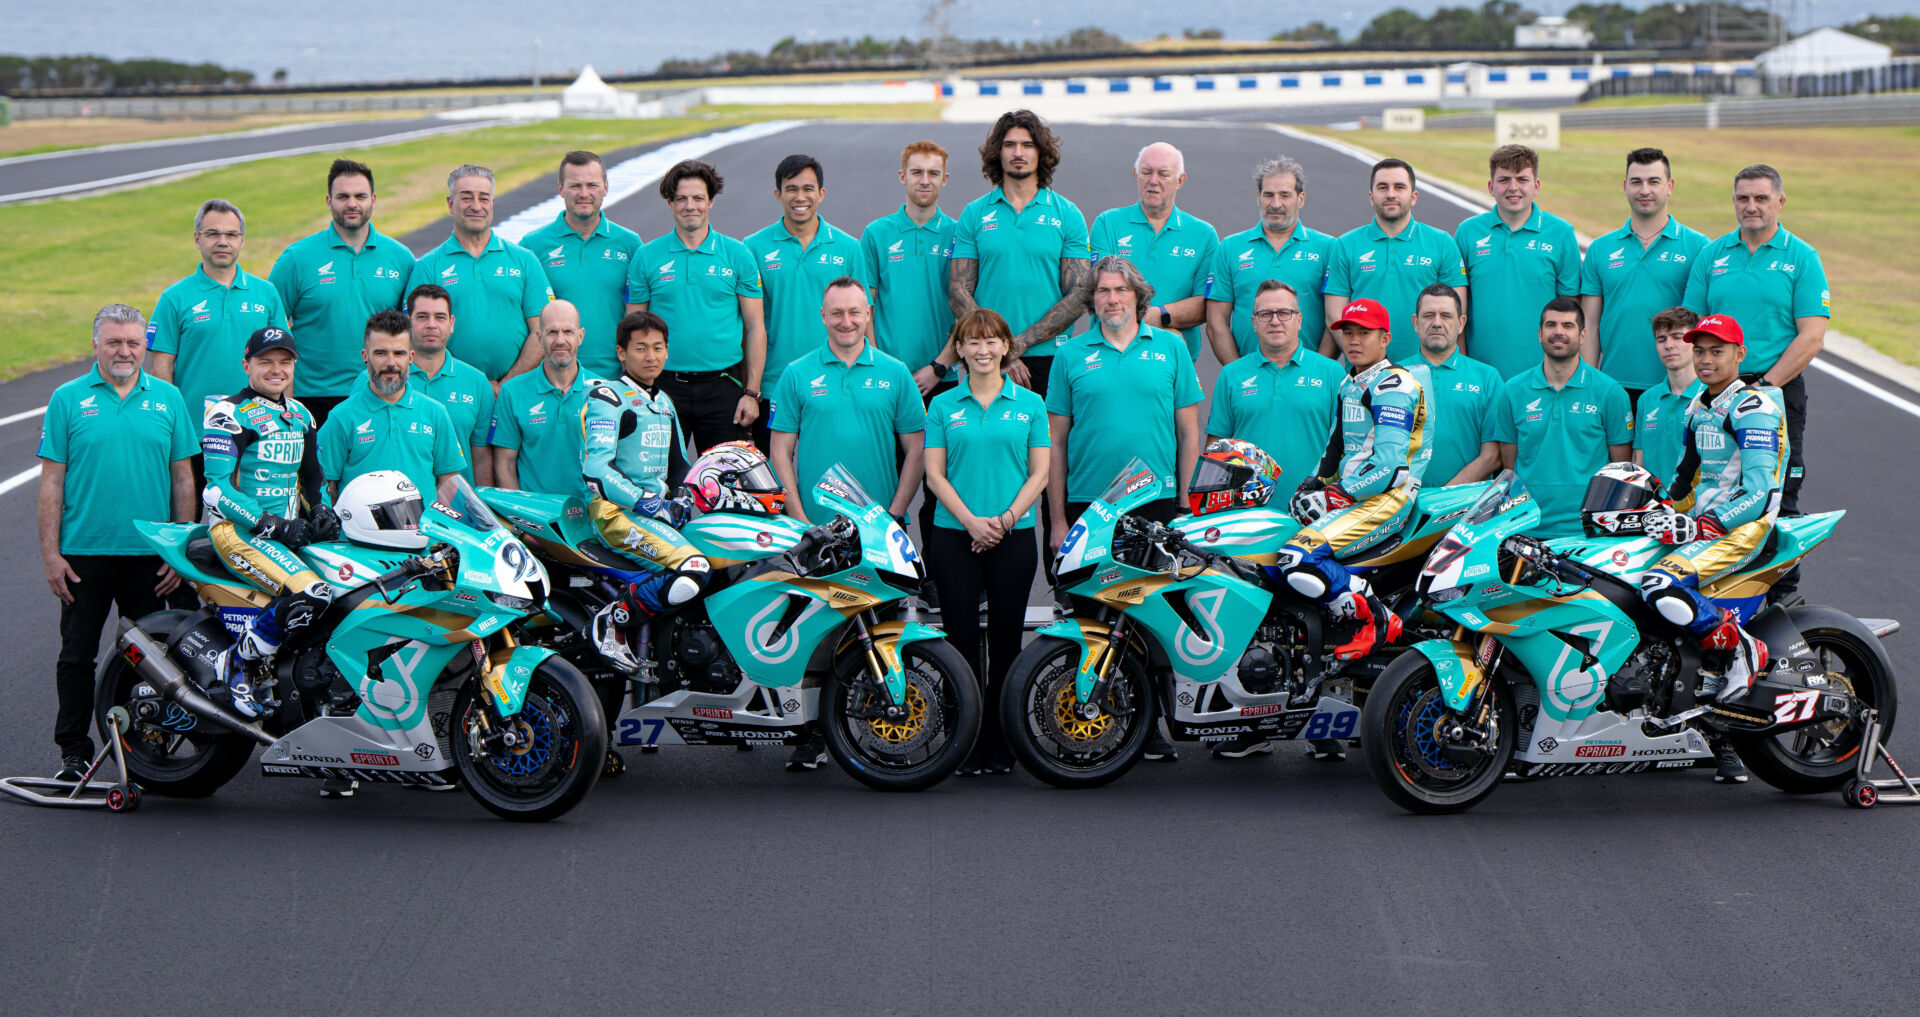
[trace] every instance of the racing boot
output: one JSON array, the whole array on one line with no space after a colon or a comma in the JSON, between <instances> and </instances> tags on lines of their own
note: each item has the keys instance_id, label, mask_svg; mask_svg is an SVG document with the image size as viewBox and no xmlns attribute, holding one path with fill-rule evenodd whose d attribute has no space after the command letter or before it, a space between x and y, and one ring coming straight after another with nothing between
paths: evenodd
<instances>
[{"instance_id":1,"label":"racing boot","mask_svg":"<svg viewBox=\"0 0 1920 1017\"><path fill-rule=\"evenodd\" d=\"M1718 622L1700 639L1703 649L1732 651L1731 659L1724 672L1720 687L1713 693L1717 702L1726 703L1744 694L1752 685L1757 676L1765 672L1769 662L1767 646L1740 627L1737 614L1731 610L1722 608ZM1703 682L1703 693L1707 691Z\"/></svg>"},{"instance_id":2,"label":"racing boot","mask_svg":"<svg viewBox=\"0 0 1920 1017\"><path fill-rule=\"evenodd\" d=\"M1337 618L1351 620L1357 625L1354 635L1345 643L1333 649L1337 660L1359 660L1370 654L1378 646L1390 644L1398 640L1402 627L1401 619L1385 605L1363 580L1355 579L1352 587L1333 601L1329 611Z\"/></svg>"},{"instance_id":3,"label":"racing boot","mask_svg":"<svg viewBox=\"0 0 1920 1017\"><path fill-rule=\"evenodd\" d=\"M269 616L264 612L250 623L237 641L222 654L215 663L214 687L208 690L216 698L224 698L236 713L247 719L259 718L266 709L255 699L253 676L268 669L273 654L278 648L281 639L264 636L259 630L266 627L259 622Z\"/></svg>"}]
</instances>

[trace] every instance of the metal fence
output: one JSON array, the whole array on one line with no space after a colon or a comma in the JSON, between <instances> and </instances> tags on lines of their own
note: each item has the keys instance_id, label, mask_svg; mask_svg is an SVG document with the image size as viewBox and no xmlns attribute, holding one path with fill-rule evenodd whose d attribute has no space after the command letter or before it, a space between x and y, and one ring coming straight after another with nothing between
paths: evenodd
<instances>
[{"instance_id":1,"label":"metal fence","mask_svg":"<svg viewBox=\"0 0 1920 1017\"><path fill-rule=\"evenodd\" d=\"M1604 97L1648 95L1751 95L1764 94L1783 97L1824 97L1889 93L1920 89L1920 58L1900 58L1882 67L1852 71L1795 76L1769 75L1744 68L1735 73L1714 73L1701 67L1663 71L1641 76L1608 76L1592 82L1581 97L1581 101Z\"/></svg>"},{"instance_id":2,"label":"metal fence","mask_svg":"<svg viewBox=\"0 0 1920 1017\"><path fill-rule=\"evenodd\" d=\"M1920 124L1920 93L1872 96L1862 95L1828 98L1723 100L1655 106L1563 111L1560 120L1562 130L1600 130L1650 128L1708 128L1803 126L1903 126ZM1493 130L1494 118L1490 113L1434 115L1425 119L1425 128L1432 130Z\"/></svg>"}]
</instances>

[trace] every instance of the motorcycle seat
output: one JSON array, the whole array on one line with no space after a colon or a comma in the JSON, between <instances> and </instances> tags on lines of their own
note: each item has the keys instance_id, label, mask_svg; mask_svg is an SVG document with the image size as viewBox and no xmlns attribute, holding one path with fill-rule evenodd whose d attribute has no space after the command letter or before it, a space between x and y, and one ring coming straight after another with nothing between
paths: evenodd
<instances>
[{"instance_id":1,"label":"motorcycle seat","mask_svg":"<svg viewBox=\"0 0 1920 1017\"><path fill-rule=\"evenodd\" d=\"M209 537L203 534L190 539L184 549L184 555L193 566L211 576L226 578L230 573L224 561Z\"/></svg>"}]
</instances>

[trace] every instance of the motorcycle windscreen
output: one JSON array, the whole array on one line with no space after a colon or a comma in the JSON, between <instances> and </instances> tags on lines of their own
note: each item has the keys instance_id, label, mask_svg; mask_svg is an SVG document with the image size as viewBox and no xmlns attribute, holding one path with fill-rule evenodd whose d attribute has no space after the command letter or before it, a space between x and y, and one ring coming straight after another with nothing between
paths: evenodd
<instances>
[{"instance_id":1,"label":"motorcycle windscreen","mask_svg":"<svg viewBox=\"0 0 1920 1017\"><path fill-rule=\"evenodd\" d=\"M1125 513L1162 496L1166 486L1165 479L1157 474L1139 457L1132 457L1098 499L1113 507L1118 513Z\"/></svg>"}]
</instances>

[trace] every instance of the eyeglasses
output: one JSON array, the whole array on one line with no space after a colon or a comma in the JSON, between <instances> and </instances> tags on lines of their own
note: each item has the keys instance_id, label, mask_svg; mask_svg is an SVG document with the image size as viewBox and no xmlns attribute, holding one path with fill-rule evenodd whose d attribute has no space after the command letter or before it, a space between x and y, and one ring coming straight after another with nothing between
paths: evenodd
<instances>
[{"instance_id":1,"label":"eyeglasses","mask_svg":"<svg viewBox=\"0 0 1920 1017\"><path fill-rule=\"evenodd\" d=\"M244 236L244 232L240 231L202 230L197 235L212 240L240 241Z\"/></svg>"},{"instance_id":2,"label":"eyeglasses","mask_svg":"<svg viewBox=\"0 0 1920 1017\"><path fill-rule=\"evenodd\" d=\"M1257 321L1267 322L1276 321L1291 321L1302 313L1294 309L1275 309L1277 310L1256 311L1252 312L1252 318Z\"/></svg>"}]
</instances>

